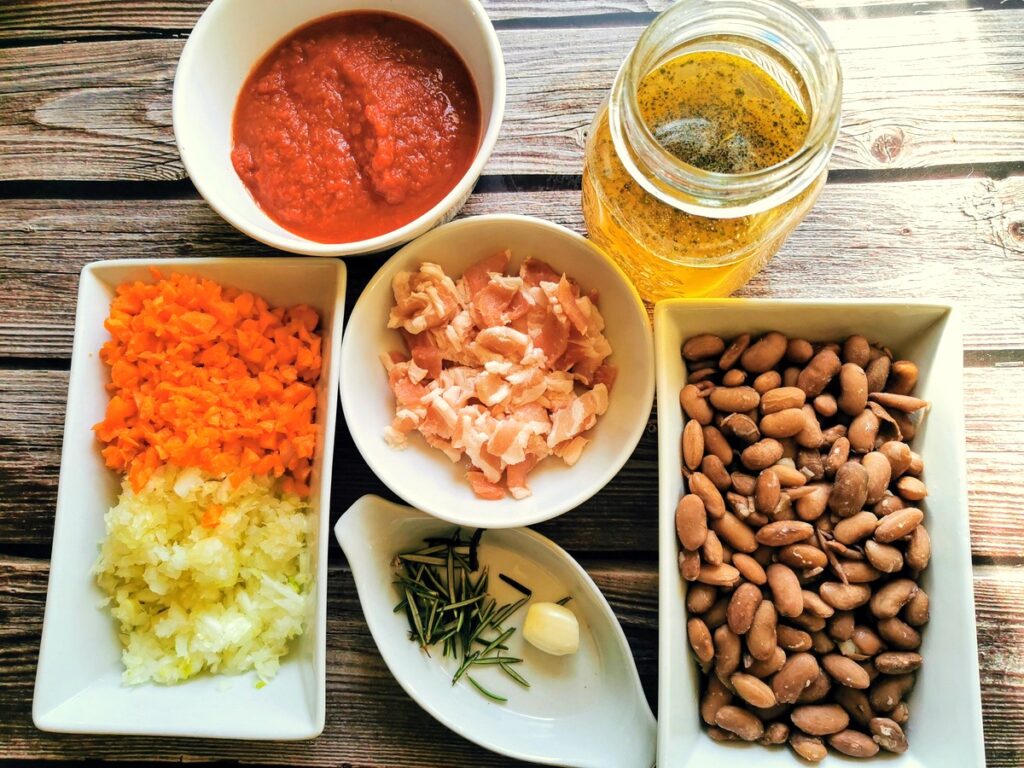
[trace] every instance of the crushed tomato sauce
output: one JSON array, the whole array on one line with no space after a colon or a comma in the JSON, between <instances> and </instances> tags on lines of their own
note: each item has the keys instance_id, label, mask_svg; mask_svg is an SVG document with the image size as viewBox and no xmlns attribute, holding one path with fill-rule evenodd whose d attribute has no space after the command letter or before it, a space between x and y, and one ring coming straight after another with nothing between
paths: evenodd
<instances>
[{"instance_id":1,"label":"crushed tomato sauce","mask_svg":"<svg viewBox=\"0 0 1024 768\"><path fill-rule=\"evenodd\" d=\"M457 183L471 165L478 146L481 120L479 99L470 74L457 53L429 29L403 18L383 13L349 13L327 16L294 32L274 46L250 74L240 92L234 115L232 161L236 172L262 209L284 229L318 242L350 242L378 236L405 225L435 206Z\"/></svg>"}]
</instances>

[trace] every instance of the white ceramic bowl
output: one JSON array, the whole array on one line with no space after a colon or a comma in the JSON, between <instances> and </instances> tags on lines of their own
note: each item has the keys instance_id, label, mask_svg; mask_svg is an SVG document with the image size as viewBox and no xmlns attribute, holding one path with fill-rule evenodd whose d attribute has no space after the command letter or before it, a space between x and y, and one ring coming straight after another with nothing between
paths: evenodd
<instances>
[{"instance_id":1,"label":"white ceramic bowl","mask_svg":"<svg viewBox=\"0 0 1024 768\"><path fill-rule=\"evenodd\" d=\"M375 473L393 492L418 509L460 525L492 528L517 527L547 520L581 504L606 485L628 459L647 426L653 395L653 347L647 311L635 289L618 267L593 244L572 231L543 220L513 215L490 215L463 219L436 229L399 250L371 280L352 311L342 353L341 400L347 424L356 446ZM610 361L619 367L619 376L611 391L609 407L592 432L593 439L576 465L570 468L557 459L547 459L528 475L532 496L522 500L483 501L474 495L465 478L466 466L453 463L438 450L429 447L418 434L410 435L410 447L395 451L384 441L384 431L395 415L394 399L378 356L384 351L405 349L400 333L386 328L389 311L394 302L392 279L400 270L416 270L423 261L439 263L449 275L457 277L471 264L504 249L511 249L513 270L527 257L537 257L578 280L584 289L599 290L599 308L606 321L605 333L614 351Z\"/></svg>"},{"instance_id":2,"label":"white ceramic bowl","mask_svg":"<svg viewBox=\"0 0 1024 768\"><path fill-rule=\"evenodd\" d=\"M330 489L346 270L339 260L290 258L210 259L100 261L86 266L81 273L49 581L33 703L33 721L42 731L251 739L311 739L323 730L325 714L327 555ZM321 313L323 372L317 387L317 453L310 482L312 511L311 572L316 574L306 632L294 642L276 677L260 690L252 673L235 676L201 675L176 685L122 685L121 649L116 624L91 573L105 534L104 515L116 501L120 488L119 478L105 466L91 426L103 419L109 396L105 389L110 374L98 355L109 335L103 327L116 286L130 280L152 281L151 266L168 273L195 274L259 294L273 305L308 304Z\"/></svg>"},{"instance_id":3,"label":"white ceramic bowl","mask_svg":"<svg viewBox=\"0 0 1024 768\"><path fill-rule=\"evenodd\" d=\"M367 624L386 664L404 690L440 723L484 747L516 759L575 768L651 768L655 756L656 722L644 695L628 641L609 604L584 569L560 546L529 529L487 531L480 542L480 564L489 568L488 592L501 604L513 603L523 595L496 578L502 572L532 589L535 601L555 601L567 596L580 625L580 647L576 654L556 658L531 647L518 631L508 640L509 654L525 660L519 670L530 683L530 689L521 688L495 668L476 667L470 672L481 684L509 700L505 703L490 702L464 681L453 687L454 659L442 660L436 649L429 658L409 637L406 614L392 611L397 599L392 564L395 553L420 548L424 537L450 534L452 527L415 510L365 495L342 515L334 531L348 558ZM525 608L506 621L505 627L522 627Z\"/></svg>"},{"instance_id":4,"label":"white ceramic bowl","mask_svg":"<svg viewBox=\"0 0 1024 768\"><path fill-rule=\"evenodd\" d=\"M198 20L183 49L175 76L172 107L174 132L182 162L196 188L214 210L239 230L266 244L285 251L320 256L344 256L371 253L404 243L454 216L467 199L495 145L504 113L506 87L504 62L497 36L479 0L446 0L439 2L408 0L213 0ZM296 29L323 16L349 11L380 11L407 17L436 32L462 57L477 87L481 110L481 135L476 157L464 176L436 206L397 230L369 239L346 243L322 243L306 239L283 228L260 209L236 173L231 163L232 121L238 94L253 67L277 42Z\"/></svg>"},{"instance_id":5,"label":"white ceramic bowl","mask_svg":"<svg viewBox=\"0 0 1024 768\"><path fill-rule=\"evenodd\" d=\"M663 768L710 768L753 761L764 768L791 768L807 765L787 748L715 743L702 728L698 708L698 673L686 640L685 584L679 575L674 515L682 486L680 437L684 422L677 396L687 377L679 349L686 338L707 331L729 339L745 332L756 334L771 330L816 341L841 339L858 332L891 348L898 357L915 361L921 370L915 393L933 404L911 445L925 460L924 476L931 494L923 505L934 551L921 583L931 600L931 620L923 629L923 665L909 699L908 751L900 756L882 752L874 759L894 768L984 767L984 755L965 472L965 444L962 396L962 340L958 313L949 305L889 301L663 300L655 308L655 330L658 364L658 408L660 596L659 609L659 734L658 765ZM831 752L820 766L852 765L864 762Z\"/></svg>"}]
</instances>

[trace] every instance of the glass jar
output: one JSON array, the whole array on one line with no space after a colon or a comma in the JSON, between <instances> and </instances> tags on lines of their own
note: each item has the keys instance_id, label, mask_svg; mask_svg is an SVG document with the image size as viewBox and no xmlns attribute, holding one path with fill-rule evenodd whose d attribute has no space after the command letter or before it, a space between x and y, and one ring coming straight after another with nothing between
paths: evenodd
<instances>
[{"instance_id":1,"label":"glass jar","mask_svg":"<svg viewBox=\"0 0 1024 768\"><path fill-rule=\"evenodd\" d=\"M647 302L675 296L726 296L750 280L771 258L817 200L827 177L827 165L839 129L842 82L838 57L822 29L809 14L786 0L679 0L647 28L617 74L610 95L593 121L587 143L583 182L583 208L589 236L623 267ZM710 52L742 57L771 78L806 117L806 132L801 145L789 155L767 167L737 173L706 170L687 163L663 146L642 116L637 94L646 75L685 54ZM736 98L747 98L737 87Z\"/></svg>"}]
</instances>

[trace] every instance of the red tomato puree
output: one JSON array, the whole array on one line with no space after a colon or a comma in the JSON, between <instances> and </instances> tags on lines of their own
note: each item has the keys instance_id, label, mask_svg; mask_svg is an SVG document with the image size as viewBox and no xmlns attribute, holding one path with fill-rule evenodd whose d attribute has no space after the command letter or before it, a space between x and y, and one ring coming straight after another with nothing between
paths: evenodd
<instances>
[{"instance_id":1,"label":"red tomato puree","mask_svg":"<svg viewBox=\"0 0 1024 768\"><path fill-rule=\"evenodd\" d=\"M261 208L281 226L308 239L323 242L351 242L387 233L413 220L442 200L470 167L479 142L480 104L472 78L458 54L430 30L404 18L380 13L353 13L329 16L301 28L278 43L251 72L240 93L234 114L232 162L236 171Z\"/></svg>"}]
</instances>

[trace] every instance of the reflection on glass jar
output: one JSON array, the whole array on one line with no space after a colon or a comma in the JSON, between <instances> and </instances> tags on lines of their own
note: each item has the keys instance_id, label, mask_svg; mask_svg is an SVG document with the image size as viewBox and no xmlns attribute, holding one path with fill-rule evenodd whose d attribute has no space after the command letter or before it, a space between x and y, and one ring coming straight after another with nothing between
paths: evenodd
<instances>
[{"instance_id":1,"label":"reflection on glass jar","mask_svg":"<svg viewBox=\"0 0 1024 768\"><path fill-rule=\"evenodd\" d=\"M827 176L826 166L839 128L841 77L837 56L822 30L810 16L792 4L778 0L680 0L651 24L619 71L608 100L594 120L588 140L583 180L583 209L590 237L622 265L647 301L676 296L725 296L742 286L769 261L817 199Z\"/></svg>"}]
</instances>

